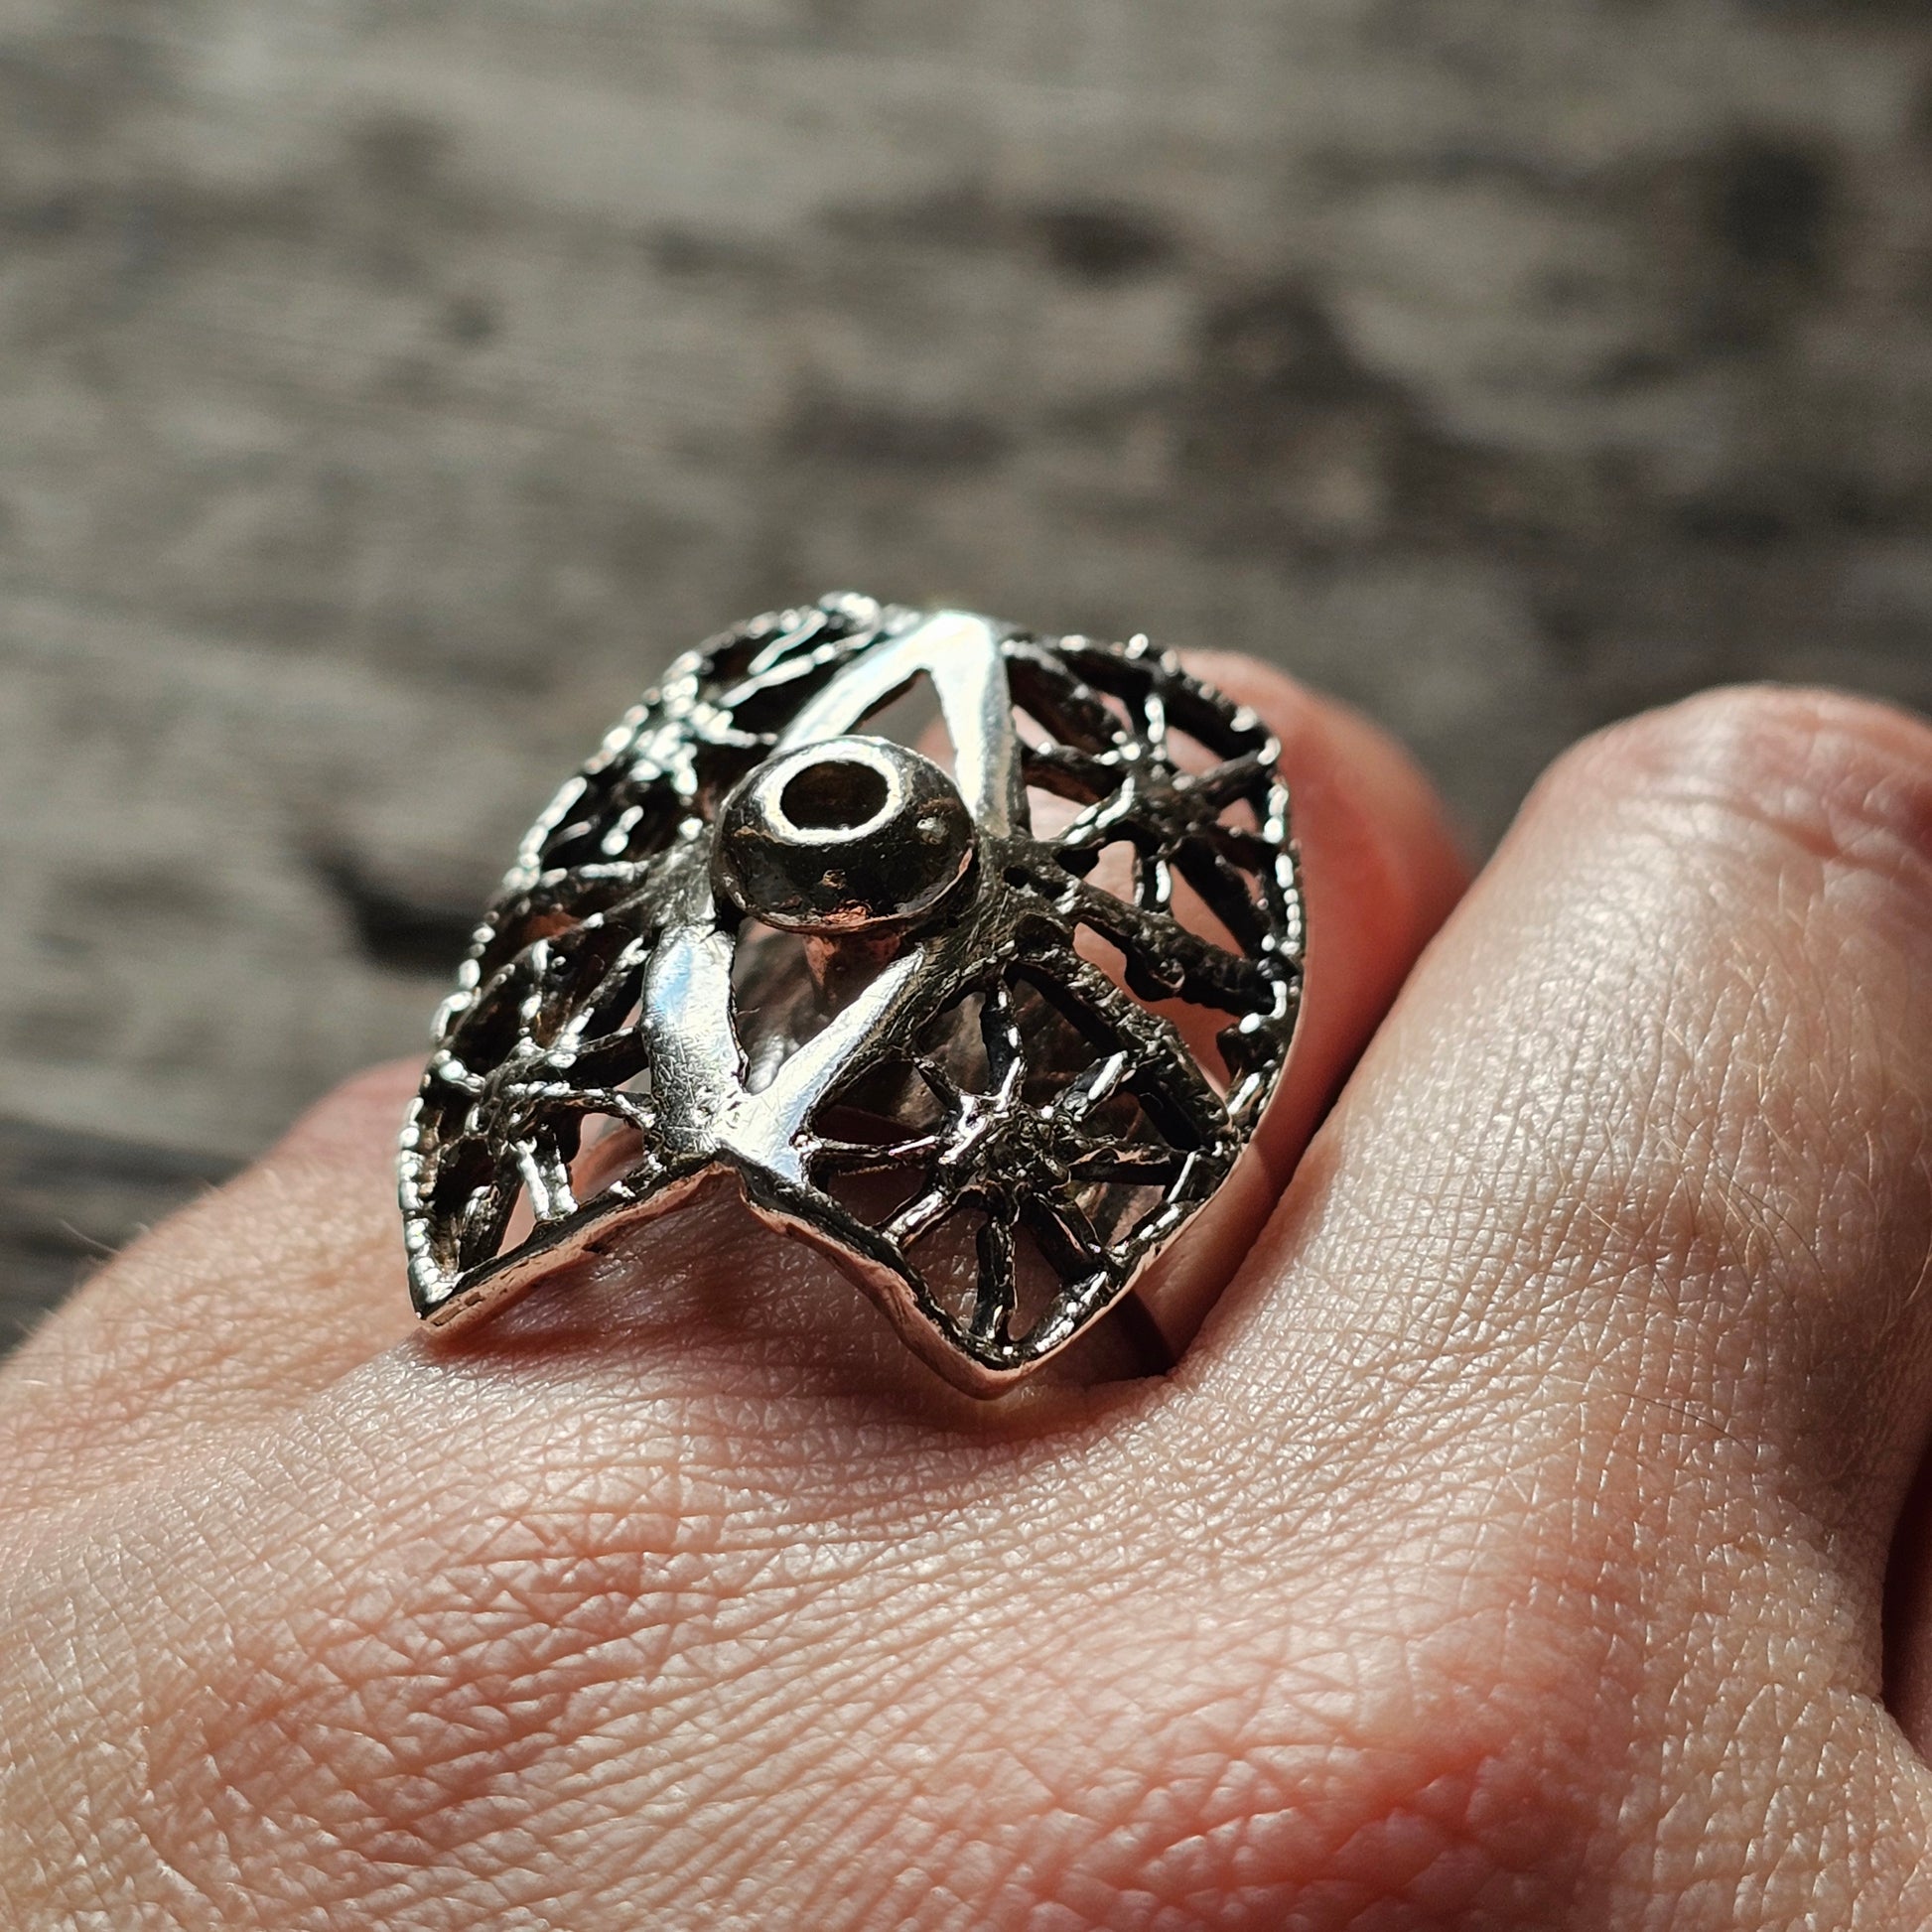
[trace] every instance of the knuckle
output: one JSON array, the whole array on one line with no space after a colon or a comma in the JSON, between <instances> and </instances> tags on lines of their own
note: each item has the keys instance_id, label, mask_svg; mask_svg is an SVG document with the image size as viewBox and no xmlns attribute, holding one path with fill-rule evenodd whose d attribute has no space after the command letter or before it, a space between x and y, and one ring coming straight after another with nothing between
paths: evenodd
<instances>
[{"instance_id":1,"label":"knuckle","mask_svg":"<svg viewBox=\"0 0 1932 1932\"><path fill-rule=\"evenodd\" d=\"M1601 811L1605 792L1664 810L1693 837L1721 829L1767 836L1786 853L1887 877L1922 894L1932 892L1932 726L1898 707L1819 688L1741 686L1720 689L1613 726L1577 749L1552 773L1552 790L1571 803Z\"/></svg>"},{"instance_id":2,"label":"knuckle","mask_svg":"<svg viewBox=\"0 0 1932 1932\"><path fill-rule=\"evenodd\" d=\"M1498 1659L1443 1656L1442 1646L1391 1633L1379 1642L1357 1630L1328 1658L1290 1658L1249 1708L1209 1694L1157 1736L1161 1769L1138 1808L1131 1865L1117 1865L1119 1839L1093 1846L1090 1869L1119 1901L1152 1896L1173 1911L1189 1898L1246 1893L1266 1906L1257 1919L1286 1922L1300 1910L1312 1922L1438 1925L1516 1903L1553 1922L1580 1877L1572 1854L1587 1835L1592 1802L1560 1740L1572 1722L1561 1692L1535 1697L1499 1681ZM1330 1702L1331 1669L1347 1673L1345 1712ZM1119 1906L1096 1922L1119 1923Z\"/></svg>"},{"instance_id":3,"label":"knuckle","mask_svg":"<svg viewBox=\"0 0 1932 1932\"><path fill-rule=\"evenodd\" d=\"M1932 1064L1914 995L1932 916L1932 728L1899 709L1820 689L1724 689L1616 726L1581 747L1553 776L1544 801L1578 900L1612 909L1614 927L1576 920L1575 970L1598 989L1586 1026L1551 1013L1552 1050L1574 1054L1573 1095L1549 1140L1551 1197L1568 1204L1522 1234L1498 1283L1555 1282L1590 1312L1646 1296L1660 1312L1659 1352L1641 1371L1657 1382L1692 1371L1713 1414L1746 1409L1768 1422L1765 1446L1802 1439L1856 1462L1863 1413L1856 1393L1894 1341L1917 1281L1928 1205L1927 1136Z\"/></svg>"},{"instance_id":4,"label":"knuckle","mask_svg":"<svg viewBox=\"0 0 1932 1932\"><path fill-rule=\"evenodd\" d=\"M238 1862L242 1882L272 1897L279 1882L264 1840L302 1820L320 1860L351 1872L366 1863L441 1856L471 1881L487 1872L507 1821L539 1836L557 1801L556 1781L602 1722L636 1722L644 1692L758 1618L769 1593L759 1549L732 1550L708 1481L671 1470L623 1472L599 1454L558 1453L528 1475L456 1478L412 1510L385 1505L368 1526L322 1542L293 1594L245 1588L196 1670L197 1685L152 1724L153 1832L179 1869L202 1869L220 1846Z\"/></svg>"}]
</instances>

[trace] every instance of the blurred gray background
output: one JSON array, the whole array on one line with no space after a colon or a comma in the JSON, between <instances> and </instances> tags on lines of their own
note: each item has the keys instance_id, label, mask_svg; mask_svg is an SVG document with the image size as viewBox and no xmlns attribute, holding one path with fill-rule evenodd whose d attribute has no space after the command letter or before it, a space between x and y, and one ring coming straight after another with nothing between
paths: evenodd
<instances>
[{"instance_id":1,"label":"blurred gray background","mask_svg":"<svg viewBox=\"0 0 1932 1932\"><path fill-rule=\"evenodd\" d=\"M1923 0L0 0L0 1329L63 1290L94 1255L245 1157L340 1074L417 1048L472 917L541 800L672 651L736 618L836 587L966 603L1033 623L1257 649L1369 707L1413 743L1486 841L1550 754L1592 724L1721 678L1815 678L1932 702L1932 13Z\"/></svg>"}]
</instances>

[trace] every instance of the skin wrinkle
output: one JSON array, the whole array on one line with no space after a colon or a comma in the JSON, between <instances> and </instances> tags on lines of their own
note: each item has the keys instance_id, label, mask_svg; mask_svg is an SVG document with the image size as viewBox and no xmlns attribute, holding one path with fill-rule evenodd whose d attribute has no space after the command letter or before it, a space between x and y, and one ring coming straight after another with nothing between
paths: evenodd
<instances>
[{"instance_id":1,"label":"skin wrinkle","mask_svg":"<svg viewBox=\"0 0 1932 1932\"><path fill-rule=\"evenodd\" d=\"M1251 1801L1238 1802L1231 1807L1235 1829L1239 1830L1244 1822L1251 1820L1255 1811L1266 1809L1272 1814L1272 1809L1259 1806ZM1219 1774L1230 1755L1223 1746L1216 1744L1210 1747L1205 1762L1211 1773ZM1203 1840L1210 1840L1224 1829L1210 1824L1200 1835ZM1247 1764L1254 1761L1252 1752L1234 1755L1232 1762ZM1116 1921L1096 1911L1096 1922L1111 1923ZM1187 1803L1190 1811L1199 1809L1199 1798L1193 1798ZM1307 1793L1304 1787L1302 1795L1303 1810L1307 1805ZM1292 1777L1288 1782L1291 1789L1296 1785Z\"/></svg>"},{"instance_id":2,"label":"skin wrinkle","mask_svg":"<svg viewBox=\"0 0 1932 1932\"><path fill-rule=\"evenodd\" d=\"M477 1695L483 1710L507 1718L511 1714L502 1708L503 1700L489 1694L487 1685L474 1685L470 1691L466 1691L466 1700L473 1692ZM418 1810L405 1792L398 1810L398 1823L395 1828L407 1839ZM595 1684L595 1672L590 1667L590 1659L579 1666L585 1680ZM392 1724L385 1724L375 1728L375 1736L392 1736L396 1728ZM347 1688L352 1700L357 1694L353 1689L353 1680ZM493 1757L490 1763L492 1770L500 1770L500 1764L494 1764ZM552 1687L557 1691L566 1691L567 1687ZM672 1593L676 1593L676 1587L672 1586ZM358 1795L368 1795L360 1790ZM463 1661L458 1658L458 1664ZM555 1659L552 1667L555 1669Z\"/></svg>"}]
</instances>

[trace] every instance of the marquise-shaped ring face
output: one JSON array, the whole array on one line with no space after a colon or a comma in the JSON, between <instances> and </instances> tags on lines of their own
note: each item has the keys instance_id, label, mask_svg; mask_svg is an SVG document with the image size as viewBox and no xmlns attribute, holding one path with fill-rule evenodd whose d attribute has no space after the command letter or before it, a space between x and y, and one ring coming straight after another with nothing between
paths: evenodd
<instances>
[{"instance_id":1,"label":"marquise-shaped ring face","mask_svg":"<svg viewBox=\"0 0 1932 1932\"><path fill-rule=\"evenodd\" d=\"M1277 750L1263 724L1148 645L1043 638L961 613L920 613L845 595L746 623L679 660L538 820L475 940L404 1132L399 1176L417 1311L439 1327L470 1320L728 1173L759 1217L837 1257L928 1363L970 1394L997 1395L1058 1352L1119 1301L1231 1173L1278 1083L1299 1010L1305 927ZM937 714L919 747L900 747L886 729L923 693Z\"/></svg>"}]
</instances>

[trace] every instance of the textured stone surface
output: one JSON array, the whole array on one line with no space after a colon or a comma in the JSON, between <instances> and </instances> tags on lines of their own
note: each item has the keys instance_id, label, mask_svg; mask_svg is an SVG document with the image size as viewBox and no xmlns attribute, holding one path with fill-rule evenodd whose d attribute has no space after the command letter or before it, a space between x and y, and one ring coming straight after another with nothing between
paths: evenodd
<instances>
[{"instance_id":1,"label":"textured stone surface","mask_svg":"<svg viewBox=\"0 0 1932 1932\"><path fill-rule=\"evenodd\" d=\"M467 920L542 796L672 649L753 609L844 584L1065 626L1256 648L1366 704L1414 742L1486 839L1554 749L1592 723L1722 677L1817 677L1932 702L1932 16L1899 0L13 0L0 19L0 1265L37 1298L74 1261L261 1143L312 1093L366 1058L414 1049Z\"/></svg>"}]
</instances>

